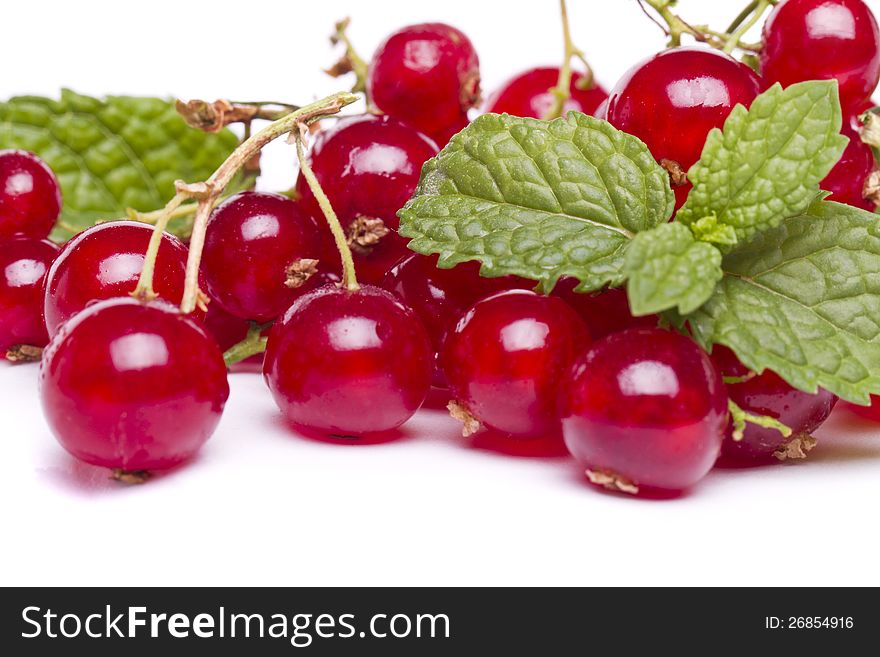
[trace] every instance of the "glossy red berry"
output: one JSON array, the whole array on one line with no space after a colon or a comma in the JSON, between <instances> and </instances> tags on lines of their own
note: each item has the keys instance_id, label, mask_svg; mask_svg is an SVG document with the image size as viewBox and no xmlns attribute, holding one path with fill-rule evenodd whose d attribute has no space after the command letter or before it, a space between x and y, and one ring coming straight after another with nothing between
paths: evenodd
<instances>
[{"instance_id":1,"label":"glossy red berry","mask_svg":"<svg viewBox=\"0 0 880 657\"><path fill-rule=\"evenodd\" d=\"M841 103L846 109L867 101L880 79L880 31L872 12L862 0L784 0L775 7L764 26L761 71L767 85L778 82L785 86L802 81L816 79L838 79Z\"/></svg>"},{"instance_id":2,"label":"glossy red berry","mask_svg":"<svg viewBox=\"0 0 880 657\"><path fill-rule=\"evenodd\" d=\"M146 224L128 221L115 221L96 225L82 232L66 244L47 275L44 312L49 336L54 335L62 324L93 301L125 296L134 291L140 275L153 228ZM174 304L179 304L183 295L188 251L182 242L170 234L165 234L158 253L153 284L154 290L162 299Z\"/></svg>"},{"instance_id":3,"label":"glossy red berry","mask_svg":"<svg viewBox=\"0 0 880 657\"><path fill-rule=\"evenodd\" d=\"M412 195L418 182L423 164L438 152L435 144L418 131L388 116L363 115L340 120L330 129L318 135L309 154L311 166L349 238L354 254L359 280L368 283L379 283L384 275L400 258L409 253L403 239L396 233L400 223L396 213ZM304 209L313 217L324 234L323 269L336 270L340 267L338 251L330 236L326 221L304 177L300 175L296 184Z\"/></svg>"},{"instance_id":4,"label":"glossy red berry","mask_svg":"<svg viewBox=\"0 0 880 657\"><path fill-rule=\"evenodd\" d=\"M484 111L496 113L506 113L516 116L544 119L552 108L556 98L549 92L557 83L560 69L553 67L541 67L528 70L510 79L490 97ZM593 114L601 103L608 97L607 92L597 84L593 84L588 88L580 88L584 75L573 71L570 86L570 96L563 107L563 115L569 111L577 111L587 114Z\"/></svg>"},{"instance_id":5,"label":"glossy red berry","mask_svg":"<svg viewBox=\"0 0 880 657\"><path fill-rule=\"evenodd\" d=\"M428 23L405 27L390 35L377 49L370 63L367 85L371 100L380 110L411 125L439 141L443 141L452 126L461 125L466 119L467 111L476 105L480 96L480 77L478 56L468 37L456 28L440 23Z\"/></svg>"},{"instance_id":6,"label":"glossy red berry","mask_svg":"<svg viewBox=\"0 0 880 657\"><path fill-rule=\"evenodd\" d=\"M772 417L792 429L792 436L786 437L775 428L766 428L747 422L742 439L738 441L732 440L732 426L728 428L722 451L725 458L735 461L756 461L767 460L775 454L782 458L802 453L810 448L809 437L829 416L837 401L837 397L823 388L814 395L793 388L772 371L766 369L760 376L750 372L729 349L722 346L714 346L712 360L719 372L726 377L743 377L741 382L727 384L728 397L747 413Z\"/></svg>"},{"instance_id":7,"label":"glossy red berry","mask_svg":"<svg viewBox=\"0 0 880 657\"><path fill-rule=\"evenodd\" d=\"M264 376L276 402L287 420L298 427L338 437L359 437L393 430L410 418L422 404L430 387L432 354L427 334L415 314L390 293L374 286L364 286L356 293L330 284L300 297L274 326L270 334L264 365Z\"/></svg>"},{"instance_id":8,"label":"glossy red berry","mask_svg":"<svg viewBox=\"0 0 880 657\"><path fill-rule=\"evenodd\" d=\"M293 200L274 194L246 191L229 198L213 212L207 228L201 266L208 294L229 313L244 319L267 322L281 315L302 292L303 283L317 271L320 247L318 231L312 218Z\"/></svg>"},{"instance_id":9,"label":"glossy red berry","mask_svg":"<svg viewBox=\"0 0 880 657\"><path fill-rule=\"evenodd\" d=\"M821 188L832 193L828 200L844 203L873 212L876 206L874 202L865 198L864 191L866 181L877 166L871 148L861 140L857 131L853 129L845 122L841 132L850 140L841 157L826 177L820 184Z\"/></svg>"},{"instance_id":10,"label":"glossy red berry","mask_svg":"<svg viewBox=\"0 0 880 657\"><path fill-rule=\"evenodd\" d=\"M715 127L721 127L735 104L742 104L748 107L761 90L761 84L755 73L747 66L716 50L692 47L679 47L662 52L632 67L616 85L609 95L607 119L615 127L639 138L646 144L656 160L670 168L677 166L685 173L700 157L708 132ZM675 185L677 207L682 206L691 185Z\"/></svg>"},{"instance_id":11,"label":"glossy red berry","mask_svg":"<svg viewBox=\"0 0 880 657\"><path fill-rule=\"evenodd\" d=\"M573 291L579 282L575 279L567 277L559 280L552 294L561 298L570 305L586 324L594 341L616 332L631 328L656 328L659 318L655 315L635 317L631 314L626 293L622 288L611 288L593 293L581 293Z\"/></svg>"},{"instance_id":12,"label":"glossy red berry","mask_svg":"<svg viewBox=\"0 0 880 657\"><path fill-rule=\"evenodd\" d=\"M23 236L39 239L46 238L54 226L60 213L62 200L59 184L54 174L45 162L32 153L20 150L0 150L0 239L6 239L13 236Z\"/></svg>"},{"instance_id":13,"label":"glossy red berry","mask_svg":"<svg viewBox=\"0 0 880 657\"><path fill-rule=\"evenodd\" d=\"M49 241L26 238L15 238L0 242L0 360L11 349L21 345L43 347L49 342L43 318L43 302L45 279L52 262L59 252L58 247Z\"/></svg>"},{"instance_id":14,"label":"glossy red berry","mask_svg":"<svg viewBox=\"0 0 880 657\"><path fill-rule=\"evenodd\" d=\"M382 280L382 287L393 293L415 312L427 330L435 353L439 354L445 336L469 306L484 297L499 291L516 287L532 288L536 283L510 276L494 278L480 277L478 262L466 262L449 269L441 269L436 266L438 257L412 254L399 261ZM434 384L445 387L445 379L439 369L435 371Z\"/></svg>"},{"instance_id":15,"label":"glossy red berry","mask_svg":"<svg viewBox=\"0 0 880 657\"><path fill-rule=\"evenodd\" d=\"M88 463L130 472L166 469L191 458L216 429L229 393L225 365L217 345L197 322L180 314L177 309L161 301L144 304L130 298L116 298L94 304L66 323L43 354L39 388L47 421L58 440L72 455Z\"/></svg>"},{"instance_id":16,"label":"glossy red berry","mask_svg":"<svg viewBox=\"0 0 880 657\"><path fill-rule=\"evenodd\" d=\"M694 485L711 469L719 454L728 418L726 389L709 358L692 340L677 333L655 329L632 329L607 337L578 359L561 388L560 405L564 438L569 450L594 483L627 492L658 490L679 491Z\"/></svg>"},{"instance_id":17,"label":"glossy red berry","mask_svg":"<svg viewBox=\"0 0 880 657\"><path fill-rule=\"evenodd\" d=\"M578 354L589 346L590 338L586 326L566 304L556 297L540 295L526 290L511 290L496 294L477 302L464 315L446 338L441 361L453 398L460 409L489 429L519 437L557 436L559 429L557 402L560 382ZM465 424L466 434L474 429Z\"/></svg>"}]
</instances>

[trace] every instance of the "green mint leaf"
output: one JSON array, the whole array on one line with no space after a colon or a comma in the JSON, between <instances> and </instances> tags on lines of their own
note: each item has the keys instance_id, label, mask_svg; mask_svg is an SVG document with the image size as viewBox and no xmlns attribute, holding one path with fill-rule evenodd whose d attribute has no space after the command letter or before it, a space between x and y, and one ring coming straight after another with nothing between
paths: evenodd
<instances>
[{"instance_id":1,"label":"green mint leaf","mask_svg":"<svg viewBox=\"0 0 880 657\"><path fill-rule=\"evenodd\" d=\"M46 161L58 176L63 196L62 223L76 232L99 221L125 216L128 207L147 212L161 207L175 194L174 183L177 179L192 182L207 179L239 142L230 130L207 134L188 127L169 101L156 98L117 96L98 99L63 90L59 100L37 97L16 97L0 104L0 148L19 148L34 152ZM63 239L71 237L70 230L56 234Z\"/></svg>"},{"instance_id":2,"label":"green mint leaf","mask_svg":"<svg viewBox=\"0 0 880 657\"><path fill-rule=\"evenodd\" d=\"M785 219L803 213L817 196L818 185L838 160L849 140L840 134L841 114L836 81L811 81L791 85L784 90L777 84L756 98L748 111L739 104L729 115L722 130L714 129L709 133L700 159L687 173L693 185L686 203L678 212L676 220L687 225L695 225L706 217L714 216L716 223L734 228L738 241L746 241L756 233L772 228Z\"/></svg>"},{"instance_id":3,"label":"green mint leaf","mask_svg":"<svg viewBox=\"0 0 880 657\"><path fill-rule=\"evenodd\" d=\"M690 227L696 240L727 246L732 246L737 244L738 240L735 229L729 225L719 223L716 215L713 213L700 219L690 225Z\"/></svg>"},{"instance_id":4,"label":"green mint leaf","mask_svg":"<svg viewBox=\"0 0 880 657\"><path fill-rule=\"evenodd\" d=\"M662 225L636 235L627 251L624 272L627 277L627 293L632 313L637 316L652 314L675 308L682 314L688 314L696 310L711 297L717 283L722 277L721 263L722 256L719 250L707 242L697 242L688 227L674 222Z\"/></svg>"},{"instance_id":5,"label":"green mint leaf","mask_svg":"<svg viewBox=\"0 0 880 657\"><path fill-rule=\"evenodd\" d=\"M789 218L773 230L760 234L723 259L724 276L712 298L687 319L697 340L708 349L714 342L731 348L746 366L758 373L769 367L797 389L814 393L819 386L855 403L868 403L870 393L880 393L880 225L875 214L834 202L816 201L804 215Z\"/></svg>"},{"instance_id":6,"label":"green mint leaf","mask_svg":"<svg viewBox=\"0 0 880 657\"><path fill-rule=\"evenodd\" d=\"M440 266L450 267L467 260L480 260L484 276L513 274L539 281L548 290L563 275L580 279L579 292L622 283L625 248L635 234L665 222L672 213L674 202L667 172L655 162L643 142L618 130L606 122L573 111L565 118L548 121L491 114L480 116L452 140L437 157L426 163L415 195L399 213L401 219L400 234L411 239L410 248L423 254L438 253Z\"/></svg>"}]
</instances>

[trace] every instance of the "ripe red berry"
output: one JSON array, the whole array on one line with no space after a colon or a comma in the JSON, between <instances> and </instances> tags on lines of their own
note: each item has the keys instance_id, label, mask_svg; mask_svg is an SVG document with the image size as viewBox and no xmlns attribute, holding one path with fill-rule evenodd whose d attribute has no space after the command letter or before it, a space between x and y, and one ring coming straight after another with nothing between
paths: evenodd
<instances>
[{"instance_id":1,"label":"ripe red berry","mask_svg":"<svg viewBox=\"0 0 880 657\"><path fill-rule=\"evenodd\" d=\"M865 406L848 403L845 405L853 412L869 420L876 422L880 422L880 396L876 395L871 395L871 403L869 406Z\"/></svg>"},{"instance_id":2,"label":"ripe red berry","mask_svg":"<svg viewBox=\"0 0 880 657\"><path fill-rule=\"evenodd\" d=\"M441 361L452 395L459 409L489 429L519 437L536 437L557 435L559 430L557 403L560 382L578 354L591 343L586 326L562 300L525 290L510 290L493 295L477 302L464 315L446 338ZM465 435L475 430L466 417Z\"/></svg>"},{"instance_id":3,"label":"ripe red berry","mask_svg":"<svg viewBox=\"0 0 880 657\"><path fill-rule=\"evenodd\" d=\"M277 404L288 421L297 426L338 437L358 437L393 430L410 418L422 404L430 387L432 354L427 334L415 314L387 291L369 285L355 292L329 284L298 298L271 330L264 366L264 376Z\"/></svg>"},{"instance_id":4,"label":"ripe red berry","mask_svg":"<svg viewBox=\"0 0 880 657\"><path fill-rule=\"evenodd\" d=\"M567 277L560 280L553 290L552 294L561 298L577 313L586 324L594 342L608 335L630 328L656 328L659 318L655 315L635 317L631 314L626 293L622 288L610 288L594 293L580 293L573 290L579 282L573 278Z\"/></svg>"},{"instance_id":5,"label":"ripe red berry","mask_svg":"<svg viewBox=\"0 0 880 657\"><path fill-rule=\"evenodd\" d=\"M96 225L82 232L66 244L52 266L47 277L44 312L49 335L54 336L60 325L94 301L129 295L136 288L153 228L146 224L128 221L115 221ZM158 253L153 284L154 289L160 298L175 304L180 303L184 290L186 265L188 250L180 240L169 234L165 234Z\"/></svg>"},{"instance_id":6,"label":"ripe red berry","mask_svg":"<svg viewBox=\"0 0 880 657\"><path fill-rule=\"evenodd\" d=\"M775 454L780 458L795 456L811 449L809 437L829 416L837 401L837 397L823 388L814 395L793 388L772 371L766 369L761 375L754 375L743 365L730 350L720 345L713 347L712 360L719 372L725 377L749 377L741 382L727 384L728 397L747 413L771 417L788 426L793 432L788 438L774 428L766 428L747 422L740 442L732 440L732 426L728 427L722 450L724 457L733 461L757 461L769 459Z\"/></svg>"},{"instance_id":7,"label":"ripe red berry","mask_svg":"<svg viewBox=\"0 0 880 657\"><path fill-rule=\"evenodd\" d=\"M32 153L20 150L0 150L0 240L15 236L23 236L39 239L46 238L54 226L60 213L62 200L59 184L54 174L45 162Z\"/></svg>"},{"instance_id":8,"label":"ripe red berry","mask_svg":"<svg viewBox=\"0 0 880 657\"><path fill-rule=\"evenodd\" d=\"M760 80L749 67L716 50L692 47L679 47L662 52L631 68L610 92L606 119L617 128L638 137L646 144L656 160L668 168L685 173L700 157L708 132L715 127L721 127L733 107L739 103L748 107L761 90ZM677 208L685 201L691 184L675 184Z\"/></svg>"},{"instance_id":9,"label":"ripe red berry","mask_svg":"<svg viewBox=\"0 0 880 657\"><path fill-rule=\"evenodd\" d=\"M436 145L418 131L388 116L363 115L340 120L330 129L318 135L309 154L310 164L349 238L354 254L359 280L369 283L378 283L391 266L408 253L404 240L396 233L400 223L396 213L412 195L418 182L422 165L437 153ZM339 256L323 215L304 177L300 175L296 184L304 209L314 218L325 236L322 257L323 269L338 270Z\"/></svg>"},{"instance_id":10,"label":"ripe red berry","mask_svg":"<svg viewBox=\"0 0 880 657\"><path fill-rule=\"evenodd\" d=\"M528 70L510 79L489 98L484 111L498 113L506 113L517 116L543 119L552 108L555 100L550 90L557 84L560 69L552 67L541 67ZM597 83L583 90L579 85L584 75L573 71L570 86L570 96L564 105L563 114L569 111L577 111L587 114L593 114L599 106L608 96L607 92Z\"/></svg>"},{"instance_id":11,"label":"ripe red berry","mask_svg":"<svg viewBox=\"0 0 880 657\"><path fill-rule=\"evenodd\" d=\"M43 318L43 299L46 274L59 251L58 247L49 241L26 238L15 238L0 242L0 359L4 358L8 350L21 345L43 347L49 342Z\"/></svg>"},{"instance_id":12,"label":"ripe red berry","mask_svg":"<svg viewBox=\"0 0 880 657\"><path fill-rule=\"evenodd\" d=\"M492 278L480 277L479 264L475 262L462 263L450 269L441 269L436 266L438 257L411 254L400 261L388 272L382 282L382 287L396 295L415 312L427 330L435 353L439 354L446 334L455 324L468 307L478 300L495 292L516 287L535 287L533 282L510 276ZM438 368L434 376L434 384L445 388L445 379Z\"/></svg>"},{"instance_id":13,"label":"ripe red berry","mask_svg":"<svg viewBox=\"0 0 880 657\"><path fill-rule=\"evenodd\" d=\"M130 472L168 469L192 457L217 427L229 392L225 365L217 345L197 322L180 314L177 309L162 302L142 303L130 298L117 298L94 304L66 323L45 351L41 367L40 390L46 419L59 441L72 455L88 463Z\"/></svg>"},{"instance_id":14,"label":"ripe red berry","mask_svg":"<svg viewBox=\"0 0 880 657\"><path fill-rule=\"evenodd\" d=\"M247 191L229 198L213 212L207 228L201 266L208 294L229 313L244 319L267 322L281 315L302 292L302 286L317 270L320 244L317 229L312 219L292 200L276 194Z\"/></svg>"},{"instance_id":15,"label":"ripe red berry","mask_svg":"<svg viewBox=\"0 0 880 657\"><path fill-rule=\"evenodd\" d=\"M367 87L371 99L380 110L409 124L443 144L448 136L450 128L466 121L467 111L478 103L480 96L480 78L478 57L469 39L460 31L443 23L428 23L405 27L390 35L377 49L370 63Z\"/></svg>"},{"instance_id":16,"label":"ripe red berry","mask_svg":"<svg viewBox=\"0 0 880 657\"><path fill-rule=\"evenodd\" d=\"M767 85L778 82L785 86L802 81L816 79L838 79L841 104L846 108L851 108L867 100L880 80L880 31L871 10L860 0L784 0L775 7L764 26L761 55L761 73Z\"/></svg>"},{"instance_id":17,"label":"ripe red berry","mask_svg":"<svg viewBox=\"0 0 880 657\"><path fill-rule=\"evenodd\" d=\"M577 462L586 469L591 482L627 492L658 490L679 491L694 485L711 469L719 454L727 421L727 397L722 380L708 357L693 341L677 333L655 329L632 329L607 337L578 359L561 387L560 408L565 442Z\"/></svg>"},{"instance_id":18,"label":"ripe red berry","mask_svg":"<svg viewBox=\"0 0 880 657\"><path fill-rule=\"evenodd\" d=\"M865 184L868 178L877 165L871 148L861 140L858 132L851 127L851 123L845 122L841 131L850 141L840 159L826 177L820 184L821 188L832 193L828 200L844 203L870 211L875 210L875 203L865 198L864 193Z\"/></svg>"}]
</instances>

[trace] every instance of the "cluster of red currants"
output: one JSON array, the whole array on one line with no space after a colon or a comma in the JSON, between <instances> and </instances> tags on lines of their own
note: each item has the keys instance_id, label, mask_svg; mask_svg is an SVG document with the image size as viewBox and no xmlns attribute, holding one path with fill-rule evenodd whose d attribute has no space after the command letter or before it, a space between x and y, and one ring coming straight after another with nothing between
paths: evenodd
<instances>
[{"instance_id":1,"label":"cluster of red currants","mask_svg":"<svg viewBox=\"0 0 880 657\"><path fill-rule=\"evenodd\" d=\"M50 169L31 153L0 152L0 351L23 360L48 344L41 358L41 393L47 420L64 447L83 461L116 469L123 475L172 467L190 458L215 430L229 393L225 353L259 330L269 336L262 370L275 400L292 426L340 441L393 432L420 408L432 387L448 390L451 413L464 422L465 432L488 431L514 440L561 439L594 483L623 491L682 490L702 479L723 452L729 459L756 460L797 452L829 414L837 398L823 390L814 395L794 390L772 372L750 373L723 347L708 356L690 338L657 327L658 317L633 318L621 289L579 295L574 280L562 280L550 296L531 291L535 283L514 277L482 278L475 262L440 270L436 259L408 252L395 215L413 193L423 164L468 122L468 112L479 100L478 58L466 35L447 25L427 24L401 29L382 44L370 64L367 89L380 114L343 118L317 136L307 160L345 231L345 246L332 237L312 187L301 173L294 198L249 190L229 198L213 211L205 238L199 285L209 299L206 311L183 316L175 306L184 294L188 247L168 233L162 235L152 284L159 300L133 299L153 227L128 220L103 223L81 232L60 250L46 239L61 210L59 187ZM850 147L823 185L841 201L868 208L861 186L875 165L872 153L854 131L880 76L880 32L862 0L786 0L777 5L765 29L760 75L723 52L699 48L672 48L632 68L609 94L574 74L565 108L596 114L643 140L672 176L679 206L689 193L685 172L699 157L706 136L739 103L747 106L767 85L819 78L838 78ZM543 68L516 77L490 97L486 110L541 118L550 106L558 69ZM733 440L728 398L750 413L774 417L793 431L787 438L776 429L747 424L741 440ZM361 284L339 280L340 250L350 249Z\"/></svg>"}]
</instances>

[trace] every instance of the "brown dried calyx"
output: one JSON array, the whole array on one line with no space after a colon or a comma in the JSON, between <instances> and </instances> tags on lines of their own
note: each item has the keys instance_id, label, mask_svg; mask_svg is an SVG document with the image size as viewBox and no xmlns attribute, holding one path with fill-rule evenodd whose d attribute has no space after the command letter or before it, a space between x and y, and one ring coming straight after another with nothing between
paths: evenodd
<instances>
[{"instance_id":1,"label":"brown dried calyx","mask_svg":"<svg viewBox=\"0 0 880 657\"><path fill-rule=\"evenodd\" d=\"M380 240L390 232L382 219L371 217L359 216L349 225L347 233L347 243L352 250L360 254L365 255L371 252L374 247L379 244Z\"/></svg>"},{"instance_id":2,"label":"brown dried calyx","mask_svg":"<svg viewBox=\"0 0 880 657\"><path fill-rule=\"evenodd\" d=\"M290 264L286 270L286 277L285 284L288 288L295 289L300 287L312 277L318 271L317 266L319 261L317 259L301 258Z\"/></svg>"},{"instance_id":3,"label":"brown dried calyx","mask_svg":"<svg viewBox=\"0 0 880 657\"><path fill-rule=\"evenodd\" d=\"M602 486L608 490L627 493L635 495L639 492L638 486L629 480L613 472L602 470L591 470L587 469L586 474L591 483Z\"/></svg>"},{"instance_id":4,"label":"brown dried calyx","mask_svg":"<svg viewBox=\"0 0 880 657\"><path fill-rule=\"evenodd\" d=\"M463 111L466 112L470 109L478 106L482 104L481 78L479 72L476 71L469 74L464 80L461 87L460 98L460 104Z\"/></svg>"},{"instance_id":5,"label":"brown dried calyx","mask_svg":"<svg viewBox=\"0 0 880 657\"><path fill-rule=\"evenodd\" d=\"M664 158L660 160L660 165L669 173L672 186L676 187L686 185L688 181L686 173L678 162L673 160Z\"/></svg>"},{"instance_id":6,"label":"brown dried calyx","mask_svg":"<svg viewBox=\"0 0 880 657\"><path fill-rule=\"evenodd\" d=\"M144 470L134 471L126 471L120 468L116 468L112 470L111 479L124 484L134 485L132 484L141 484L147 481L151 476L149 472Z\"/></svg>"},{"instance_id":7,"label":"brown dried calyx","mask_svg":"<svg viewBox=\"0 0 880 657\"><path fill-rule=\"evenodd\" d=\"M21 363L40 362L43 350L39 347L28 345L16 345L7 350L6 355L6 359L12 363Z\"/></svg>"},{"instance_id":8,"label":"brown dried calyx","mask_svg":"<svg viewBox=\"0 0 880 657\"><path fill-rule=\"evenodd\" d=\"M880 206L880 170L876 169L867 176L864 184L862 192L864 198L869 201L875 204L875 206Z\"/></svg>"},{"instance_id":9,"label":"brown dried calyx","mask_svg":"<svg viewBox=\"0 0 880 657\"><path fill-rule=\"evenodd\" d=\"M447 406L451 417L456 420L462 422L462 433L463 437L468 437L478 432L482 426L480 421L475 417L471 413L464 405L456 401L450 401Z\"/></svg>"},{"instance_id":10,"label":"brown dried calyx","mask_svg":"<svg viewBox=\"0 0 880 657\"><path fill-rule=\"evenodd\" d=\"M816 438L808 434L803 434L794 437L772 454L780 461L791 459L802 459L806 458L808 453L816 446L817 442Z\"/></svg>"}]
</instances>

